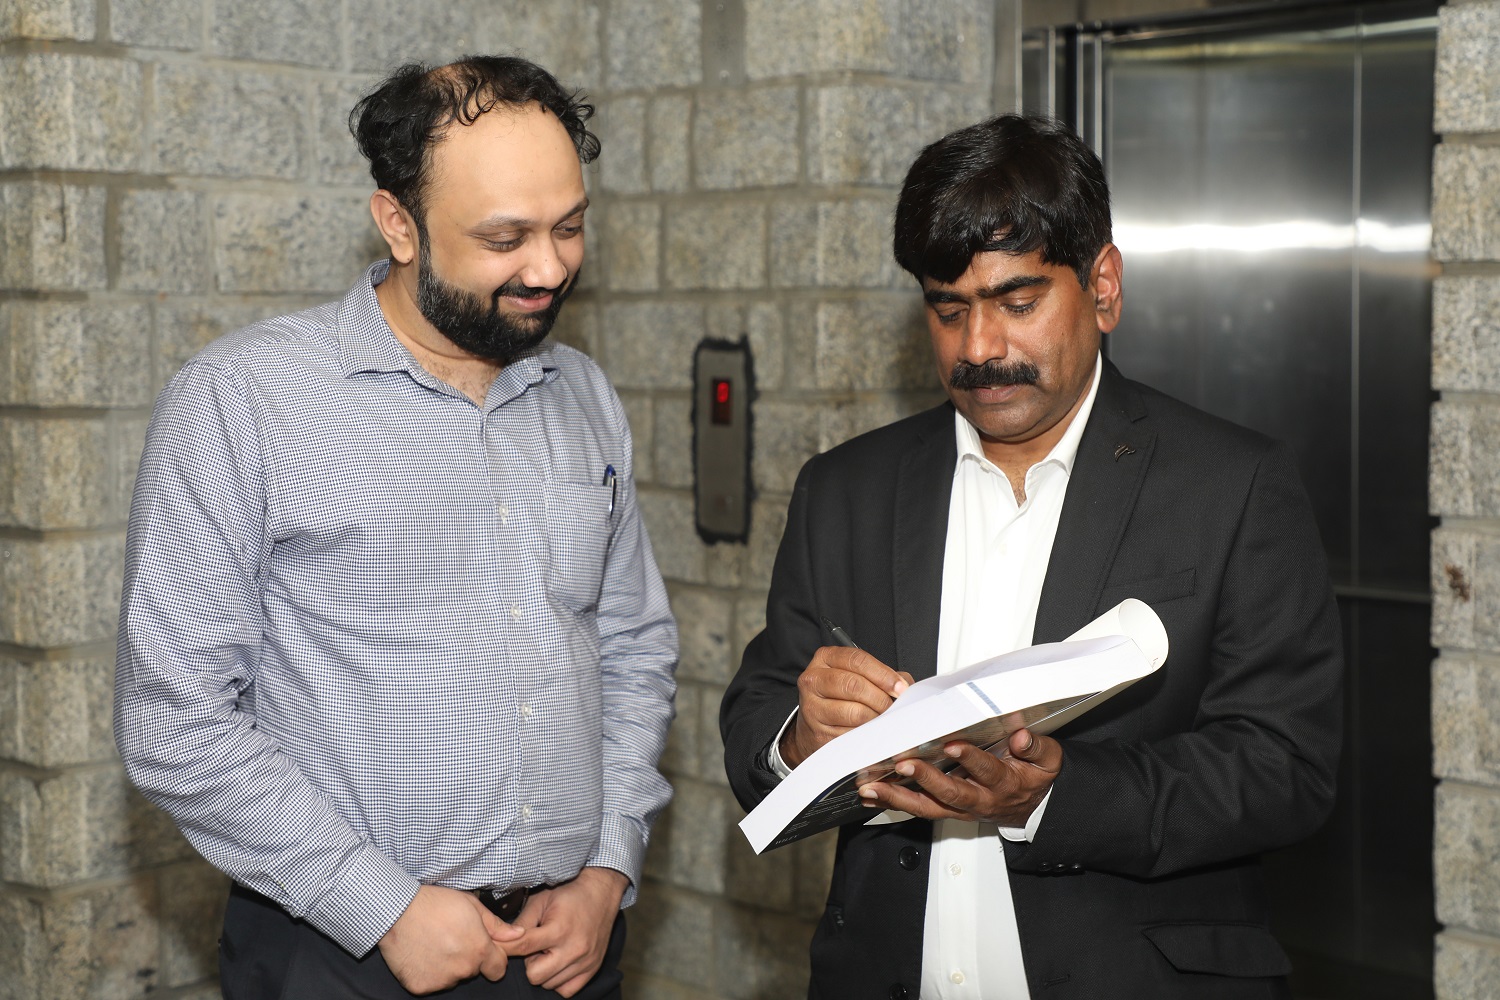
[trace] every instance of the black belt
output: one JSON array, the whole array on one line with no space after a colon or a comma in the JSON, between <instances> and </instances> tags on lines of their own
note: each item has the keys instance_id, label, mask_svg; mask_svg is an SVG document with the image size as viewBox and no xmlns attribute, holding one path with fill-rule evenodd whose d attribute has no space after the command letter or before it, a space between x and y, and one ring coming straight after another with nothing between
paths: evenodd
<instances>
[{"instance_id":1,"label":"black belt","mask_svg":"<svg viewBox=\"0 0 1500 1000\"><path fill-rule=\"evenodd\" d=\"M487 887L471 890L489 910L502 920L510 924L518 917L526 901L531 894L549 887L540 886L532 888L519 888L506 891L501 891Z\"/></svg>"}]
</instances>

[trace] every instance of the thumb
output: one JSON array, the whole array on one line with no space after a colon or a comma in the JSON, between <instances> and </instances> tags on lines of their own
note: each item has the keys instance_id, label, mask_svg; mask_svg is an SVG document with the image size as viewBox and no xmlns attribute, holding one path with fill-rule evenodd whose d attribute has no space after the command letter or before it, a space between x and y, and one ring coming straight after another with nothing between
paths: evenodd
<instances>
[{"instance_id":1,"label":"thumb","mask_svg":"<svg viewBox=\"0 0 1500 1000\"><path fill-rule=\"evenodd\" d=\"M1024 760L1034 760L1040 753L1040 741L1026 728L1015 730L1010 736L1008 741L1010 753L1013 757Z\"/></svg>"},{"instance_id":2,"label":"thumb","mask_svg":"<svg viewBox=\"0 0 1500 1000\"><path fill-rule=\"evenodd\" d=\"M487 933L494 942L509 942L515 940L522 935L522 930L504 921L487 909L481 908L480 915Z\"/></svg>"}]
</instances>

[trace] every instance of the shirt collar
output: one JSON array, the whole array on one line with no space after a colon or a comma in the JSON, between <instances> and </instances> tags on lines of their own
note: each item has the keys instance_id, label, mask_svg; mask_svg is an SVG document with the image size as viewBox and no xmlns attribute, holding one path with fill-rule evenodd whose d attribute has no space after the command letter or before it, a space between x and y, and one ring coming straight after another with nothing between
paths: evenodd
<instances>
[{"instance_id":1,"label":"shirt collar","mask_svg":"<svg viewBox=\"0 0 1500 1000\"><path fill-rule=\"evenodd\" d=\"M393 333L381 310L374 288L388 277L390 261L385 259L371 264L341 302L333 335L338 342L343 370L347 378L361 373L405 371L423 385L434 385L437 380L423 368ZM513 395L536 383L551 382L558 375L550 341L545 343L505 367L496 382L504 381Z\"/></svg>"},{"instance_id":2,"label":"shirt collar","mask_svg":"<svg viewBox=\"0 0 1500 1000\"><path fill-rule=\"evenodd\" d=\"M1091 413L1098 390L1102 369L1101 356L1096 354L1096 361L1091 384L1082 404L1064 433L1045 458L1035 464L1034 468L1053 462L1070 476L1085 427ZM975 460L984 465L992 465L983 451L978 430L955 409L955 433L958 455L955 473L962 468L965 460Z\"/></svg>"}]
</instances>

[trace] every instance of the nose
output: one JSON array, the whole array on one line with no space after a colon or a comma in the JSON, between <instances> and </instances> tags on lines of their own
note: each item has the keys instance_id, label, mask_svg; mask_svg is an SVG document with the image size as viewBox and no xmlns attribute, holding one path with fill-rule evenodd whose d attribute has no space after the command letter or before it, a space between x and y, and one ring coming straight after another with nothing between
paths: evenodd
<instances>
[{"instance_id":1,"label":"nose","mask_svg":"<svg viewBox=\"0 0 1500 1000\"><path fill-rule=\"evenodd\" d=\"M1008 353L1008 340L1004 319L993 304L981 300L968 310L963 338L958 358L975 365L983 365L986 361L1004 359Z\"/></svg>"},{"instance_id":2,"label":"nose","mask_svg":"<svg viewBox=\"0 0 1500 1000\"><path fill-rule=\"evenodd\" d=\"M529 242L532 253L519 276L526 285L533 288L555 288L563 284L570 272L560 253L555 240L550 237L543 237Z\"/></svg>"}]
</instances>

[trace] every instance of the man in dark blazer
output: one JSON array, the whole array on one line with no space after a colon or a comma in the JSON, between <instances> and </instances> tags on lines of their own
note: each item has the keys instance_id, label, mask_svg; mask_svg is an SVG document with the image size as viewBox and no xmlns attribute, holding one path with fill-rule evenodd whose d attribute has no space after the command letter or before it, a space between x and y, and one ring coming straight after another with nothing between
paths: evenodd
<instances>
[{"instance_id":1,"label":"man in dark blazer","mask_svg":"<svg viewBox=\"0 0 1500 1000\"><path fill-rule=\"evenodd\" d=\"M954 667L946 630L990 628L986 613L1017 622L1019 644L1060 641L1126 597L1146 601L1162 619L1171 643L1166 666L1049 738L1018 731L1000 757L961 743L946 748L962 766L950 776L917 761L904 765L918 789L882 782L862 790L872 810L901 809L915 820L842 827L827 910L813 938L811 997L1257 998L1285 996L1288 959L1270 934L1256 856L1310 835L1331 809L1340 736L1341 635L1320 541L1290 454L1275 443L1125 379L1098 351L1121 312L1123 262L1111 242L1107 186L1098 159L1069 131L1044 120L1004 116L955 132L924 150L908 174L896 212L895 256L921 282L939 375L951 399L941 407L859 437L807 462L797 481L771 585L765 630L750 643L720 712L729 780L747 810L820 745L882 712L908 683ZM928 862L948 837L969 836L994 858L1010 894L1005 920L967 913ZM1020 550L998 546L974 527L979 493L958 497L960 477L977 468L1014 493L997 504L1021 519L1054 485L1056 510L1027 529ZM947 945L932 930L978 926L977 966L1017 954L1024 968L980 978L932 966ZM976 579L1003 588L1019 578L1014 599L974 608ZM861 648L836 646L827 623L839 624ZM970 568L956 575L955 552Z\"/></svg>"}]
</instances>

